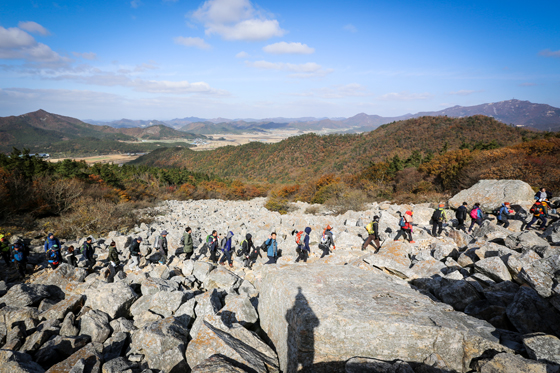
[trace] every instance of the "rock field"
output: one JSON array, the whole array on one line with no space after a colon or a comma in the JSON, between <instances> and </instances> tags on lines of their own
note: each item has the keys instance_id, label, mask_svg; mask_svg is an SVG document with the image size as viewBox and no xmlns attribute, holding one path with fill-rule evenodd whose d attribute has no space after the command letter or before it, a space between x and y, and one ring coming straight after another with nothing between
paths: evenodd
<instances>
[{"instance_id":1,"label":"rock field","mask_svg":"<svg viewBox=\"0 0 560 373\"><path fill-rule=\"evenodd\" d=\"M115 232L95 238L96 262L91 270L81 259L76 268L64 262L55 270L47 267L41 240L30 240L31 253L25 282L15 280L13 271L0 263L3 279L0 283L0 372L58 373L243 372L251 373L294 372L391 372L398 373L475 372L491 373L522 372L560 372L560 221L551 223L545 231L522 231L523 223L529 220L533 193L528 185L519 181L482 181L451 199L448 206L457 207L462 201L483 203L488 211L507 201L511 202L516 216L507 229L497 225L494 217L486 220L470 234L456 228L455 211L446 209L449 219L440 238L431 237L429 221L434 210L430 204L413 205L371 204L366 211L351 211L339 216L304 214L308 204L297 203L298 210L284 216L264 209L265 198L248 201L165 201L155 208L156 218L150 225L142 224L129 232ZM233 231L235 250L249 232L258 246L275 230L281 254L277 264L266 264L266 252L249 270L235 254L233 267L211 264L203 240L214 229L223 234ZM294 229L312 228L310 239L312 254L306 263L296 263ZM414 244L394 240L400 215L409 210L414 211ZM361 247L367 235L364 228L374 215L380 216L381 249L376 253L372 246L362 252ZM159 252L148 252L157 234L167 229L169 248L167 265L159 264ZM323 259L317 246L327 223L334 227L336 249ZM129 246L135 237L143 237L141 268L129 268ZM186 260L180 242L186 226L192 227L196 253ZM122 264L114 276L108 269L108 243L115 240ZM80 246L84 239L63 241L63 246Z\"/></svg>"}]
</instances>

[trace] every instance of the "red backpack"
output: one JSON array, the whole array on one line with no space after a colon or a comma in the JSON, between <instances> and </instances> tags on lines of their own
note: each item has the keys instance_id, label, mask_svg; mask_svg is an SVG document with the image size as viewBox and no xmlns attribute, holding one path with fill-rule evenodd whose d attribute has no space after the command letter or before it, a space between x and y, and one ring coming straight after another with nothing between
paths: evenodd
<instances>
[{"instance_id":1,"label":"red backpack","mask_svg":"<svg viewBox=\"0 0 560 373\"><path fill-rule=\"evenodd\" d=\"M302 237L304 233L304 231L299 231L296 235L295 241L298 245L302 245L303 244L302 239Z\"/></svg>"},{"instance_id":2,"label":"red backpack","mask_svg":"<svg viewBox=\"0 0 560 373\"><path fill-rule=\"evenodd\" d=\"M478 215L478 208L477 207L473 208L470 212L470 216L471 218L477 220L479 216Z\"/></svg>"}]
</instances>

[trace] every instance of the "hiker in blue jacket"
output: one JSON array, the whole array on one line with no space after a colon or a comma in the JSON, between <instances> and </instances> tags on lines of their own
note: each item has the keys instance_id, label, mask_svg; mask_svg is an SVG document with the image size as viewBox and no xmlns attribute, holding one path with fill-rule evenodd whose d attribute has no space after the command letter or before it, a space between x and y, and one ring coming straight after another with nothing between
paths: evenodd
<instances>
[{"instance_id":1,"label":"hiker in blue jacket","mask_svg":"<svg viewBox=\"0 0 560 373\"><path fill-rule=\"evenodd\" d=\"M234 235L232 231L229 231L227 235L226 236L226 240L224 245L222 249L223 255L219 262L222 265L226 264L225 263L226 258L228 262L230 267L233 267L232 255L232 238Z\"/></svg>"},{"instance_id":2,"label":"hiker in blue jacket","mask_svg":"<svg viewBox=\"0 0 560 373\"><path fill-rule=\"evenodd\" d=\"M55 238L53 233L48 233L47 238L47 239L44 244L44 250L46 254L49 250L53 249L60 250L61 247L60 242L57 237Z\"/></svg>"},{"instance_id":3,"label":"hiker in blue jacket","mask_svg":"<svg viewBox=\"0 0 560 373\"><path fill-rule=\"evenodd\" d=\"M298 258L296 259L296 263L303 259L303 262L306 262L308 257L309 257L310 252L309 239L309 235L311 232L311 228L309 227L304 228L305 236L303 239L303 244L299 245L298 248Z\"/></svg>"},{"instance_id":4,"label":"hiker in blue jacket","mask_svg":"<svg viewBox=\"0 0 560 373\"><path fill-rule=\"evenodd\" d=\"M275 264L277 260L278 252L278 250L276 238L276 232L272 232L268 239L264 242L267 247L267 255L269 260L266 264Z\"/></svg>"},{"instance_id":5,"label":"hiker in blue jacket","mask_svg":"<svg viewBox=\"0 0 560 373\"><path fill-rule=\"evenodd\" d=\"M15 265L18 271L20 278L23 279L25 278L27 260L27 256L22 245L18 242L13 245L11 254L12 258L12 261Z\"/></svg>"}]
</instances>

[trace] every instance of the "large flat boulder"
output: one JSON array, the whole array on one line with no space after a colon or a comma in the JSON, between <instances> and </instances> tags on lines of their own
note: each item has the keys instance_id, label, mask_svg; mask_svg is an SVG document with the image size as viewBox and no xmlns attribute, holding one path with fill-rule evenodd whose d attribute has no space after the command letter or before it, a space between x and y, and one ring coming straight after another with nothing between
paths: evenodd
<instances>
[{"instance_id":1,"label":"large flat boulder","mask_svg":"<svg viewBox=\"0 0 560 373\"><path fill-rule=\"evenodd\" d=\"M466 372L472 359L479 356L487 349L504 350L492 333L496 330L488 323L452 310L449 306L436 302L410 287L388 280L386 276L375 271L367 271L348 266L310 265L286 265L267 268L257 286L260 292L259 307L261 326L275 345L281 370L288 373L297 371L298 366L320 372L333 368L344 368L344 362L355 356L367 357L388 361L399 359L404 361L422 363L433 354L439 355L451 371ZM334 367L339 362L341 367Z\"/></svg>"},{"instance_id":2,"label":"large flat boulder","mask_svg":"<svg viewBox=\"0 0 560 373\"><path fill-rule=\"evenodd\" d=\"M481 203L481 208L486 211L490 211L498 207L504 202L509 202L512 204L516 204L520 202L531 201L533 198L534 192L529 184L519 180L481 180L469 189L463 190L451 198L448 203L450 207L456 209L466 201L471 207L477 202Z\"/></svg>"}]
</instances>

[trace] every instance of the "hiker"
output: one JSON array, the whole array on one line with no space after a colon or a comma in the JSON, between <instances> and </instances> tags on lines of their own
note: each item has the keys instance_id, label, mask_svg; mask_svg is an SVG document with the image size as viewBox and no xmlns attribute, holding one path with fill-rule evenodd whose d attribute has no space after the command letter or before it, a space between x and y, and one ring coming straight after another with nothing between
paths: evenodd
<instances>
[{"instance_id":1,"label":"hiker","mask_svg":"<svg viewBox=\"0 0 560 373\"><path fill-rule=\"evenodd\" d=\"M130 262L129 267L130 269L134 269L138 267L139 263L139 258L141 255L140 249L140 245L142 241L142 237L139 237L134 240L133 241L130 247Z\"/></svg>"},{"instance_id":2,"label":"hiker","mask_svg":"<svg viewBox=\"0 0 560 373\"><path fill-rule=\"evenodd\" d=\"M531 208L530 211L533 215L533 219L529 222L525 228L525 230L529 230L533 224L539 220L541 221L540 230L544 230L546 229L546 225L547 219L545 215L543 206L541 202L537 200Z\"/></svg>"},{"instance_id":3,"label":"hiker","mask_svg":"<svg viewBox=\"0 0 560 373\"><path fill-rule=\"evenodd\" d=\"M307 260L310 254L309 237L310 232L311 234L311 228L307 226L304 230L304 236L302 240L301 235L301 231L298 235L299 240L295 239L298 244L298 248L296 250L297 254L298 252L298 256L296 259L296 263L300 261L301 260L303 260L303 262L307 262Z\"/></svg>"},{"instance_id":4,"label":"hiker","mask_svg":"<svg viewBox=\"0 0 560 373\"><path fill-rule=\"evenodd\" d=\"M365 228L368 232L368 236L362 246L362 251L365 251L370 243L375 249L377 253L381 246L380 242L379 231L379 216L375 215L372 220ZM375 243L375 245L372 244Z\"/></svg>"},{"instance_id":5,"label":"hiker","mask_svg":"<svg viewBox=\"0 0 560 373\"><path fill-rule=\"evenodd\" d=\"M262 256L259 249L255 247L252 238L252 234L246 234L246 238L241 244L241 253L244 257L244 266L252 270L252 266L256 261L258 256L262 258Z\"/></svg>"},{"instance_id":6,"label":"hiker","mask_svg":"<svg viewBox=\"0 0 560 373\"><path fill-rule=\"evenodd\" d=\"M49 264L53 270L56 269L62 260L61 254L57 247L53 247L47 251L47 259Z\"/></svg>"},{"instance_id":7,"label":"hiker","mask_svg":"<svg viewBox=\"0 0 560 373\"><path fill-rule=\"evenodd\" d=\"M480 203L476 202L478 203L475 203L471 211L470 210L471 223L469 228L468 231L469 235L471 233L474 226L476 224L479 226L481 226L484 216L480 208Z\"/></svg>"},{"instance_id":8,"label":"hiker","mask_svg":"<svg viewBox=\"0 0 560 373\"><path fill-rule=\"evenodd\" d=\"M182 238L180 244L184 246L183 251L186 255L185 259L187 260L190 259L194 252L193 247L192 230L190 227L186 227Z\"/></svg>"},{"instance_id":9,"label":"hiker","mask_svg":"<svg viewBox=\"0 0 560 373\"><path fill-rule=\"evenodd\" d=\"M543 187L541 188L540 188L538 192L535 194L534 199L541 202L547 199L548 199L548 194L545 188Z\"/></svg>"},{"instance_id":10,"label":"hiker","mask_svg":"<svg viewBox=\"0 0 560 373\"><path fill-rule=\"evenodd\" d=\"M12 251L11 255L12 257L12 261L15 265L21 279L24 279L26 272L27 256L21 244L16 242L12 247Z\"/></svg>"},{"instance_id":11,"label":"hiker","mask_svg":"<svg viewBox=\"0 0 560 373\"><path fill-rule=\"evenodd\" d=\"M112 276L113 278L116 273L117 269L120 264L120 260L118 254L117 247L116 249L116 244L113 240L110 244L109 249L108 260L110 261L109 266L110 271L111 273L111 278Z\"/></svg>"},{"instance_id":12,"label":"hiker","mask_svg":"<svg viewBox=\"0 0 560 373\"><path fill-rule=\"evenodd\" d=\"M232 255L232 239L234 235L232 231L229 231L225 238L225 241L222 247L223 256L221 258L219 262L221 265L225 265L226 258L228 262L230 267L233 267Z\"/></svg>"},{"instance_id":13,"label":"hiker","mask_svg":"<svg viewBox=\"0 0 560 373\"><path fill-rule=\"evenodd\" d=\"M10 245L8 239L2 234L0 234L0 253L7 267L11 267L10 254Z\"/></svg>"},{"instance_id":14,"label":"hiker","mask_svg":"<svg viewBox=\"0 0 560 373\"><path fill-rule=\"evenodd\" d=\"M210 261L211 261L215 264L217 264L218 259L216 255L217 251L218 243L218 235L216 230L213 230L211 234L207 236L206 241L206 243L210 252Z\"/></svg>"},{"instance_id":15,"label":"hiker","mask_svg":"<svg viewBox=\"0 0 560 373\"><path fill-rule=\"evenodd\" d=\"M457 229L463 230L464 231L466 230L465 223L466 218L468 213L467 208L468 205L467 202L462 202L464 203L460 206L459 206L456 212L456 217L458 221Z\"/></svg>"},{"instance_id":16,"label":"hiker","mask_svg":"<svg viewBox=\"0 0 560 373\"><path fill-rule=\"evenodd\" d=\"M47 238L44 244L44 248L45 254L50 248L51 250L54 246L55 247L59 249L61 247L60 242L54 235L53 233L48 233Z\"/></svg>"},{"instance_id":17,"label":"hiker","mask_svg":"<svg viewBox=\"0 0 560 373\"><path fill-rule=\"evenodd\" d=\"M90 235L83 244L81 250L82 257L83 257L87 264L88 268L92 268L95 263L95 261L93 255L95 250L94 249L92 243L92 238Z\"/></svg>"},{"instance_id":18,"label":"hiker","mask_svg":"<svg viewBox=\"0 0 560 373\"><path fill-rule=\"evenodd\" d=\"M412 215L413 215L412 211L406 211L404 216L401 217L399 221L399 225L400 229L397 234L397 235L394 240L394 241L398 241L401 235L402 236L410 242L408 243L415 243L415 242L412 237L412 224L413 220Z\"/></svg>"},{"instance_id":19,"label":"hiker","mask_svg":"<svg viewBox=\"0 0 560 373\"><path fill-rule=\"evenodd\" d=\"M320 258L322 258L330 254L330 246L332 245L334 251L336 248L334 241L334 235L332 231L333 228L329 225L327 225L327 226L323 232L321 240L319 247L323 252Z\"/></svg>"},{"instance_id":20,"label":"hiker","mask_svg":"<svg viewBox=\"0 0 560 373\"><path fill-rule=\"evenodd\" d=\"M264 244L266 245L267 249L268 262L264 264L274 264L277 262L278 252L276 237L276 232L272 232L268 239L266 240Z\"/></svg>"},{"instance_id":21,"label":"hiker","mask_svg":"<svg viewBox=\"0 0 560 373\"><path fill-rule=\"evenodd\" d=\"M439 204L438 208L435 210L431 218L432 228L432 236L436 238L436 230L437 232L437 236L440 237L443 229L443 223L447 221L447 218L446 213L444 209L445 205L443 204Z\"/></svg>"},{"instance_id":22,"label":"hiker","mask_svg":"<svg viewBox=\"0 0 560 373\"><path fill-rule=\"evenodd\" d=\"M71 265L72 267L76 267L77 265L77 260L75 254L75 249L73 245L72 245L67 248L64 258L66 259L67 263Z\"/></svg>"},{"instance_id":23,"label":"hiker","mask_svg":"<svg viewBox=\"0 0 560 373\"><path fill-rule=\"evenodd\" d=\"M515 211L511 209L511 206L509 202L504 202L500 208L498 209L497 216L497 224L499 225L503 224L503 228L508 228L510 223L509 222L510 214L513 214Z\"/></svg>"},{"instance_id":24,"label":"hiker","mask_svg":"<svg viewBox=\"0 0 560 373\"><path fill-rule=\"evenodd\" d=\"M167 238L168 232L165 230L163 230L160 235L156 237L156 239L154 243L154 249L159 251L161 255L159 261L160 264L165 265L167 264L167 257L168 249Z\"/></svg>"}]
</instances>

